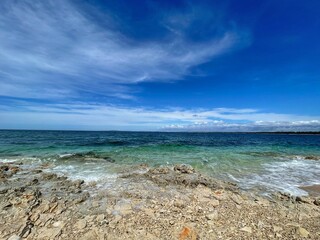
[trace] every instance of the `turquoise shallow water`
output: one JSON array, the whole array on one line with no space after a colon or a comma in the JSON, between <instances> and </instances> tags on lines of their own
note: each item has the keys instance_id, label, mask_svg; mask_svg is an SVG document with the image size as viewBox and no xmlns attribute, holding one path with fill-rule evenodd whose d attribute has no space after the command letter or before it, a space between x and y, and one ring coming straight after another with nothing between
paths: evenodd
<instances>
[{"instance_id":1,"label":"turquoise shallow water","mask_svg":"<svg viewBox=\"0 0 320 240\"><path fill-rule=\"evenodd\" d=\"M52 171L67 175L73 178L83 178L89 181L94 180L101 181L110 179L126 167L137 164L146 163L152 166L181 163L190 164L200 171L212 176L235 182L243 189L255 189L265 192L271 192L277 190L288 192L298 195L305 194L298 186L305 185L320 184L320 135L255 134L241 133L152 133L142 132L88 132L66 131L8 131L2 130L0 134L0 162L17 161L22 161L29 164L35 164L48 163L52 164ZM87 157L94 154L103 160L85 161L76 155L70 158L64 157L80 153ZM314 158L319 160L311 160L307 158Z\"/></svg>"}]
</instances>

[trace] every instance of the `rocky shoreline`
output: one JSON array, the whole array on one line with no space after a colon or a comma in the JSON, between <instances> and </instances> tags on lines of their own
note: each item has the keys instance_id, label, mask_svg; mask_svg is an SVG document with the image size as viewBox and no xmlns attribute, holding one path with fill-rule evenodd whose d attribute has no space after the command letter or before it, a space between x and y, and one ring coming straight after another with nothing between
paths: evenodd
<instances>
[{"instance_id":1,"label":"rocky shoreline","mask_svg":"<svg viewBox=\"0 0 320 240\"><path fill-rule=\"evenodd\" d=\"M140 165L120 175L110 188L102 188L92 182L88 184L81 180L72 181L64 176L59 176L48 171L49 165L43 165L35 167L26 166L21 163L1 163L0 168L0 239L16 240L21 239L129 239L177 239L181 240L194 239L320 239L320 198L315 195L308 197L296 197L279 193L270 198L265 198L254 193L240 191L235 184L220 181L203 175L195 171L190 165L179 165L168 167L149 168L145 165Z\"/></svg>"}]
</instances>

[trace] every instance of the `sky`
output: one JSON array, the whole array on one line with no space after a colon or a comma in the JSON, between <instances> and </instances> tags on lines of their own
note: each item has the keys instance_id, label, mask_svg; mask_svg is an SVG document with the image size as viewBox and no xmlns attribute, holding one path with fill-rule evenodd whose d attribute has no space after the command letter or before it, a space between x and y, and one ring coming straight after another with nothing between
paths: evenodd
<instances>
[{"instance_id":1,"label":"sky","mask_svg":"<svg viewBox=\"0 0 320 240\"><path fill-rule=\"evenodd\" d=\"M320 0L301 1L295 0L225 0L221 1L163 0L154 1L150 0L1 0L0 9L0 129L98 130L191 131L320 131Z\"/></svg>"}]
</instances>

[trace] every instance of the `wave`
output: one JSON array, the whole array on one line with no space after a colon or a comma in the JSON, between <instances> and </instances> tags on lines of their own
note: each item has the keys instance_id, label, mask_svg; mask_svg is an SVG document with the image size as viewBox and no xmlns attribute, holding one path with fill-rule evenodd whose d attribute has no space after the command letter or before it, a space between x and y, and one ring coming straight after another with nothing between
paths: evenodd
<instances>
[{"instance_id":1,"label":"wave","mask_svg":"<svg viewBox=\"0 0 320 240\"><path fill-rule=\"evenodd\" d=\"M315 161L307 161L303 158L299 159L295 159L286 161L282 161L269 163L264 163L262 171L258 173L250 174L245 177L236 177L240 184L243 188L247 189L255 187L262 187L269 190L274 191L278 191L285 192L289 193L293 195L308 195L305 191L298 187L311 185L320 184L320 164Z\"/></svg>"}]
</instances>

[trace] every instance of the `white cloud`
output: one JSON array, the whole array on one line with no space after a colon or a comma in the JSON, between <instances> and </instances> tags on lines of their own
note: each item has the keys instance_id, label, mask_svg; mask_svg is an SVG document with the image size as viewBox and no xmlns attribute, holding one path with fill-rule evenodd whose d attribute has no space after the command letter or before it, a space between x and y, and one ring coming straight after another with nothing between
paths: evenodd
<instances>
[{"instance_id":1,"label":"white cloud","mask_svg":"<svg viewBox=\"0 0 320 240\"><path fill-rule=\"evenodd\" d=\"M190 43L183 36L174 34L167 41L142 43L128 38L117 31L116 25L111 16L105 15L104 27L91 20L86 13L72 2L65 0L22 0L18 1L2 0L0 8L0 95L18 97L41 98L65 98L66 96L79 97L79 92L85 91L122 98L132 98L130 88L122 86L149 81L170 81L177 80L188 74L191 68L203 63L232 49L248 42L248 35L234 29L230 30L226 29L222 35L202 43Z\"/></svg>"},{"instance_id":2,"label":"white cloud","mask_svg":"<svg viewBox=\"0 0 320 240\"><path fill-rule=\"evenodd\" d=\"M0 106L0 128L11 128L52 129L75 129L98 130L153 130L176 131L289 131L293 130L300 131L320 131L320 117L302 116L296 115L269 113L262 113L254 109L240 109L218 108L209 110L201 109L176 109L172 108L160 109L152 109L133 107L129 107L110 105L73 103L69 104L32 104L22 101L17 101L12 103L19 107L13 110L5 106Z\"/></svg>"}]
</instances>

